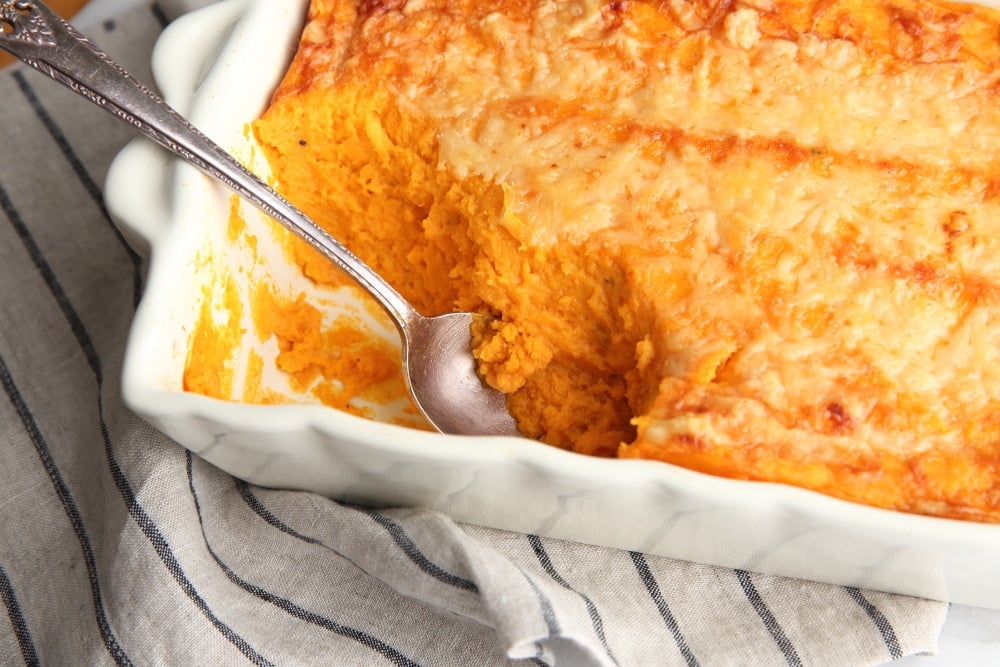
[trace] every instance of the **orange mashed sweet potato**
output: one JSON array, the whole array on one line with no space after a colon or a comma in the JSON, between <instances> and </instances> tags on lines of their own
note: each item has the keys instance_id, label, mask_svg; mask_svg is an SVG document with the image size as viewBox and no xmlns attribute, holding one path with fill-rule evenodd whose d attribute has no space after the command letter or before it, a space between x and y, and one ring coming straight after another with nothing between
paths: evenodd
<instances>
[{"instance_id":1,"label":"orange mashed sweet potato","mask_svg":"<svg viewBox=\"0 0 1000 667\"><path fill-rule=\"evenodd\" d=\"M851 0L499 1L314 0L297 54L269 109L252 128L282 193L369 263L425 314L471 309L493 317L473 350L485 381L505 392L523 435L581 453L667 461L714 474L798 485L845 499L897 510L1000 522L1000 178L1000 14L981 7L931 0ZM264 290L257 299L261 331L282 338L282 369L309 382L318 374L341 383L323 400L348 410L350 395L377 386L402 395L397 359L345 330L325 331L307 302L279 303ZM293 252L304 273L319 284L349 284L331 264L301 243ZM208 392L200 362L188 364L188 388Z\"/></svg>"}]
</instances>

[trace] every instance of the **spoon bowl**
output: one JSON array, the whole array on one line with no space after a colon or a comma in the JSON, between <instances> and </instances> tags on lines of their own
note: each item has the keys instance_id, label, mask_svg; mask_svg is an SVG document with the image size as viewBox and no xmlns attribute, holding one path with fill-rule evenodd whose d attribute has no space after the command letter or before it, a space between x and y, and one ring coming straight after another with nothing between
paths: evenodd
<instances>
[{"instance_id":1,"label":"spoon bowl","mask_svg":"<svg viewBox=\"0 0 1000 667\"><path fill-rule=\"evenodd\" d=\"M429 318L420 316L410 323L409 331L404 336L411 342L403 349L403 364L407 384L414 399L424 416L442 432L469 435L488 433L494 434L517 435L516 426L507 411L504 395L484 384L478 376L472 356L470 334L473 322L481 316L465 312L456 312ZM423 359L413 356L415 350L433 356L436 363L426 363ZM432 401L421 403L424 397L434 397Z\"/></svg>"},{"instance_id":2,"label":"spoon bowl","mask_svg":"<svg viewBox=\"0 0 1000 667\"><path fill-rule=\"evenodd\" d=\"M221 182L312 245L372 294L393 320L401 336L404 378L412 399L427 421L440 432L461 435L518 435L516 423L507 410L504 394L483 383L477 372L471 346L471 325L479 315L466 312L427 317L417 312L413 306L369 266L252 173L125 70L40 0L0 0L0 48L79 94Z\"/></svg>"}]
</instances>

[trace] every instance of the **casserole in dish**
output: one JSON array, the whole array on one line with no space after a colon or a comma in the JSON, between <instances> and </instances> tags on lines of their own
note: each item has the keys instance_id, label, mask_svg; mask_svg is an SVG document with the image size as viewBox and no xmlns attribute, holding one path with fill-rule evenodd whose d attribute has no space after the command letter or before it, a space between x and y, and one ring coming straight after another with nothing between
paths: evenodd
<instances>
[{"instance_id":1,"label":"casserole in dish","mask_svg":"<svg viewBox=\"0 0 1000 667\"><path fill-rule=\"evenodd\" d=\"M137 411L186 446L235 475L262 485L307 489L358 502L421 505L437 508L460 520L740 568L989 606L1000 605L996 568L990 555L1000 544L995 526L908 515L847 503L791 487L718 478L657 462L613 460L582 456L522 439L448 437L382 423L322 407L314 394L295 395L296 385L261 361L277 358L276 342L254 335L251 286L267 282L276 293L302 293L328 317L367 321L388 340L392 336L347 286L322 286L307 280L288 258L288 240L244 206L235 211L228 195L182 164L177 166L141 141L124 151L108 179L108 204L125 229L152 246L153 258L147 291L130 337L124 381L125 397ZM261 114L284 71L302 26L304 5L227 1L175 23L158 46L154 69L166 96L208 133L261 171L268 167L245 126ZM230 359L222 395L292 397L297 405L251 405L213 399L183 391L190 344L206 320L234 337L219 349L244 351ZM179 58L193 40L200 46L190 57ZM218 59L204 69L201 60Z\"/></svg>"}]
</instances>

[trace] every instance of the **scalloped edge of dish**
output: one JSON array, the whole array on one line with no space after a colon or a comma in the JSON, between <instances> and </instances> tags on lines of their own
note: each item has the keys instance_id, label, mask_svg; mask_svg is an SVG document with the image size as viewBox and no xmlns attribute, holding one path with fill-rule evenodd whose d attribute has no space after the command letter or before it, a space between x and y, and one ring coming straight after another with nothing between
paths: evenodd
<instances>
[{"instance_id":1,"label":"scalloped edge of dish","mask_svg":"<svg viewBox=\"0 0 1000 667\"><path fill-rule=\"evenodd\" d=\"M164 375L150 371L161 366L165 336L182 345L183 325L163 321L186 261L181 236L192 231L183 224L199 193L219 186L147 141L138 138L120 153L106 179L106 200L113 219L133 243L152 252L147 287L129 334L122 382L125 402L146 420L210 462L244 480L265 486L306 490L361 503L418 505L439 509L459 521L763 572L1000 608L1000 568L989 555L1000 552L1000 527L889 511L846 502L796 487L719 478L657 462L595 459L518 438L450 436L411 430L312 405L259 406L227 402L172 389ZM166 100L223 145L260 112L286 66L302 25L306 0L277 4L262 0L226 0L180 18L163 32L153 56L154 74ZM254 48L265 39L269 48Z\"/></svg>"}]
</instances>

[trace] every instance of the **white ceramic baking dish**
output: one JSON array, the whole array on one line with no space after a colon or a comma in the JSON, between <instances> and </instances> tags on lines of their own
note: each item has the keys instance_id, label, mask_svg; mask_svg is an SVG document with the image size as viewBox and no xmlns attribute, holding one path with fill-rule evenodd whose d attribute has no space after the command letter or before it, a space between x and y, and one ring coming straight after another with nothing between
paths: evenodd
<instances>
[{"instance_id":1,"label":"white ceramic baking dish","mask_svg":"<svg viewBox=\"0 0 1000 667\"><path fill-rule=\"evenodd\" d=\"M319 292L286 263L271 225L246 209L247 230L259 239L255 253L226 233L231 194L141 138L128 146L115 161L106 185L107 206L134 244L152 250L148 284L127 344L123 394L134 410L184 446L237 477L263 486L307 490L358 503L431 507L461 521L749 570L1000 608L1000 527L903 514L847 503L797 488L717 478L655 462L596 459L570 453L524 439L450 437L358 418L317 404L257 406L211 399L182 391L183 367L202 298L228 274L242 284L263 277L285 290L305 289L325 309L354 308L350 291ZM153 65L157 82L167 99L215 139L263 172L245 132L246 124L262 111L291 56L303 22L306 0L225 0L172 23L156 46ZM248 337L245 344L266 356L268 346Z\"/></svg>"}]
</instances>

